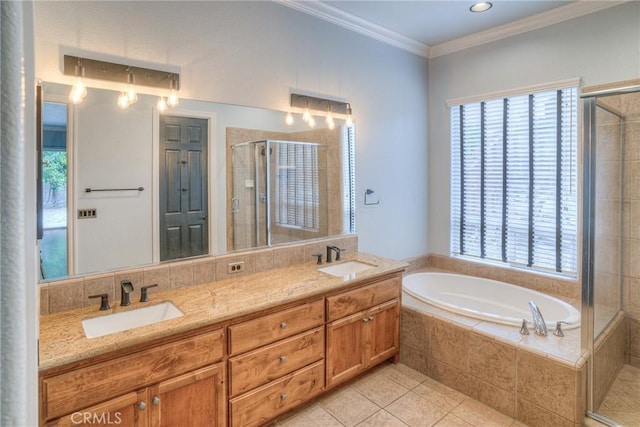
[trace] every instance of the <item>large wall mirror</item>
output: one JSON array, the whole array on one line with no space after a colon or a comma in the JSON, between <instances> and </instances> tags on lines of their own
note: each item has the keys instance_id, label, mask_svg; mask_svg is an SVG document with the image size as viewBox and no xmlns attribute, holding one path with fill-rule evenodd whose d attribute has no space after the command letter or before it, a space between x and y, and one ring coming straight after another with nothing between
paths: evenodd
<instances>
[{"instance_id":1,"label":"large wall mirror","mask_svg":"<svg viewBox=\"0 0 640 427\"><path fill-rule=\"evenodd\" d=\"M44 82L43 87L42 122L42 201L41 280L48 281L65 277L144 265L196 256L222 253L354 232L354 128L337 119L335 129L328 129L319 117L315 129L299 120L288 126L282 111L182 99L177 107L160 112L155 108L157 97L139 94L137 102L122 111L116 104L118 92L90 88L84 101L78 105L68 104L69 86Z\"/></svg>"}]
</instances>

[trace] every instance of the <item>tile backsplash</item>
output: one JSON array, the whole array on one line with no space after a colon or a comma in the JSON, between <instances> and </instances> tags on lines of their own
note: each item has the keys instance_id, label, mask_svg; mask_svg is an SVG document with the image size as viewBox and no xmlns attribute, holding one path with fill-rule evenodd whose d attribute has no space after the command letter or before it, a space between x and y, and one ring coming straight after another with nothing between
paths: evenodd
<instances>
[{"instance_id":1,"label":"tile backsplash","mask_svg":"<svg viewBox=\"0 0 640 427\"><path fill-rule=\"evenodd\" d=\"M91 295L107 293L110 301L115 302L120 295L119 284L122 279L132 281L134 289L154 284L159 285L149 292L166 290L223 280L232 276L227 272L227 265L232 262L244 262L244 272L233 273L233 277L287 267L312 261L312 254L323 253L327 245L334 245L346 250L347 254L358 252L358 235L342 235L295 244L232 253L216 256L210 256L164 263L90 275L80 276L62 280L39 284L40 296L40 315L46 315L71 310L100 303L87 297Z\"/></svg>"}]
</instances>

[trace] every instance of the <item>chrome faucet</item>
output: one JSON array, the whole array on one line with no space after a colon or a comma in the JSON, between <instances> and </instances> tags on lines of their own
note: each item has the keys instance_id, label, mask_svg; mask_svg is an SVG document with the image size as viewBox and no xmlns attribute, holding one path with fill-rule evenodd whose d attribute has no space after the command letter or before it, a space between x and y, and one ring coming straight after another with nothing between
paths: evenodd
<instances>
[{"instance_id":1,"label":"chrome faucet","mask_svg":"<svg viewBox=\"0 0 640 427\"><path fill-rule=\"evenodd\" d=\"M130 299L130 293L134 290L133 286L131 282L126 280L122 280L124 281L121 281L121 306L127 306L131 304Z\"/></svg>"},{"instance_id":2,"label":"chrome faucet","mask_svg":"<svg viewBox=\"0 0 640 427\"><path fill-rule=\"evenodd\" d=\"M547 335L547 327L544 319L539 309L534 301L529 301L529 305L532 315L534 327L534 331L536 335L545 336Z\"/></svg>"},{"instance_id":3,"label":"chrome faucet","mask_svg":"<svg viewBox=\"0 0 640 427\"><path fill-rule=\"evenodd\" d=\"M334 260L339 261L341 260L341 253L344 249L341 249L336 246L327 246L326 261L328 263L332 262L333 260L332 256L332 252L335 252L336 256Z\"/></svg>"}]
</instances>

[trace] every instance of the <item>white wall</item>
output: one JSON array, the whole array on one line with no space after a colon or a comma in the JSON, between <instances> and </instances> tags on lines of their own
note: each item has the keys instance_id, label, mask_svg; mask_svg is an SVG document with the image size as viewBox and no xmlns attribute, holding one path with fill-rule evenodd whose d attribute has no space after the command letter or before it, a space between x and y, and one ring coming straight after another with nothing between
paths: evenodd
<instances>
[{"instance_id":1,"label":"white wall","mask_svg":"<svg viewBox=\"0 0 640 427\"><path fill-rule=\"evenodd\" d=\"M127 58L142 65L165 64L181 67L181 97L282 110L287 110L290 90L306 91L346 99L353 107L357 130L356 141L357 228L361 250L393 258L405 258L427 252L427 107L427 60L271 2L138 2L61 2L36 2L36 76L46 81L72 83L60 72L63 53L69 53L109 60ZM363 207L363 196L366 188L374 188L382 203L374 207ZM224 178L224 173L217 173L216 179Z\"/></svg>"},{"instance_id":2,"label":"white wall","mask_svg":"<svg viewBox=\"0 0 640 427\"><path fill-rule=\"evenodd\" d=\"M450 150L449 112L445 105L447 100L578 77L582 78L582 85L587 86L631 79L640 77L640 2L632 2L545 28L430 60L429 65L429 160L429 226L429 250L434 253L449 254Z\"/></svg>"}]
</instances>

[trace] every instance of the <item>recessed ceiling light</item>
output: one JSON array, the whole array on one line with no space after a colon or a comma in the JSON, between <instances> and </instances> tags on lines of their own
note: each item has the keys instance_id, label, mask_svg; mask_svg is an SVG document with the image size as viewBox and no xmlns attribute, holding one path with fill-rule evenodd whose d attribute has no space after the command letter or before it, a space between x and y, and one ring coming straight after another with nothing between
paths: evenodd
<instances>
[{"instance_id":1,"label":"recessed ceiling light","mask_svg":"<svg viewBox=\"0 0 640 427\"><path fill-rule=\"evenodd\" d=\"M489 10L492 6L492 2L480 2L472 5L469 10L473 12L479 13L482 12Z\"/></svg>"}]
</instances>

